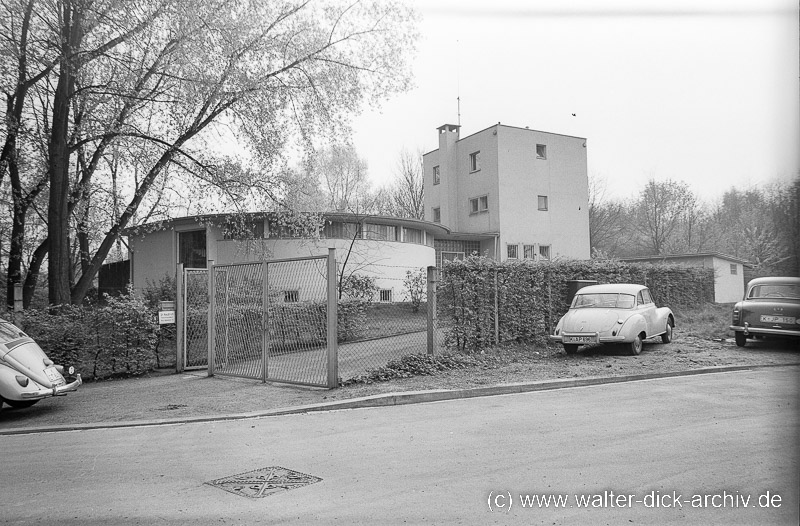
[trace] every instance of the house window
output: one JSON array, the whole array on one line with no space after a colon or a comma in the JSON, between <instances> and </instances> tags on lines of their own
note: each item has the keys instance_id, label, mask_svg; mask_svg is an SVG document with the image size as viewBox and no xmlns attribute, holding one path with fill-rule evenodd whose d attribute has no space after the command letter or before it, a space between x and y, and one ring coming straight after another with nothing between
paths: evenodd
<instances>
[{"instance_id":1,"label":"house window","mask_svg":"<svg viewBox=\"0 0 800 526\"><path fill-rule=\"evenodd\" d=\"M288 290L284 291L284 302L287 303L294 303L299 301L299 291L297 290Z\"/></svg>"},{"instance_id":2,"label":"house window","mask_svg":"<svg viewBox=\"0 0 800 526\"><path fill-rule=\"evenodd\" d=\"M424 244L424 235L422 230L409 228L404 228L404 234L403 241L408 243Z\"/></svg>"},{"instance_id":3,"label":"house window","mask_svg":"<svg viewBox=\"0 0 800 526\"><path fill-rule=\"evenodd\" d=\"M480 170L480 151L469 154L469 162L470 172L474 172Z\"/></svg>"},{"instance_id":4,"label":"house window","mask_svg":"<svg viewBox=\"0 0 800 526\"><path fill-rule=\"evenodd\" d=\"M442 222L441 221L441 216L440 209L441 208L437 207L432 209L433 221L433 222L438 223Z\"/></svg>"},{"instance_id":5,"label":"house window","mask_svg":"<svg viewBox=\"0 0 800 526\"><path fill-rule=\"evenodd\" d=\"M539 245L539 255L541 259L549 260L550 258L550 245Z\"/></svg>"},{"instance_id":6,"label":"house window","mask_svg":"<svg viewBox=\"0 0 800 526\"><path fill-rule=\"evenodd\" d=\"M193 230L195 231L181 232L178 233L178 243L179 247L178 261L183 264L185 268L206 268L206 230Z\"/></svg>"},{"instance_id":7,"label":"house window","mask_svg":"<svg viewBox=\"0 0 800 526\"><path fill-rule=\"evenodd\" d=\"M536 151L537 159L545 159L547 158L546 153L546 145L541 144L537 144L536 147Z\"/></svg>"},{"instance_id":8,"label":"house window","mask_svg":"<svg viewBox=\"0 0 800 526\"><path fill-rule=\"evenodd\" d=\"M364 225L363 234L364 239L378 240L393 241L397 241L397 227L389 225L368 224L368 223Z\"/></svg>"},{"instance_id":9,"label":"house window","mask_svg":"<svg viewBox=\"0 0 800 526\"><path fill-rule=\"evenodd\" d=\"M539 195L538 198L538 210L541 211L547 211L548 209L548 196Z\"/></svg>"},{"instance_id":10,"label":"house window","mask_svg":"<svg viewBox=\"0 0 800 526\"><path fill-rule=\"evenodd\" d=\"M731 275L737 275L738 271L737 266L736 264L730 264L730 271Z\"/></svg>"},{"instance_id":11,"label":"house window","mask_svg":"<svg viewBox=\"0 0 800 526\"><path fill-rule=\"evenodd\" d=\"M330 239L351 239L360 237L359 226L357 223L349 223L334 221L325 222L323 229L323 237Z\"/></svg>"},{"instance_id":12,"label":"house window","mask_svg":"<svg viewBox=\"0 0 800 526\"><path fill-rule=\"evenodd\" d=\"M507 247L507 258L510 259L518 259L518 245L514 244L508 244Z\"/></svg>"},{"instance_id":13,"label":"house window","mask_svg":"<svg viewBox=\"0 0 800 526\"><path fill-rule=\"evenodd\" d=\"M223 239L228 240L237 240L260 239L264 237L265 230L264 227L264 220L260 221L252 221L243 223L234 221L229 222L224 228L223 233Z\"/></svg>"},{"instance_id":14,"label":"house window","mask_svg":"<svg viewBox=\"0 0 800 526\"><path fill-rule=\"evenodd\" d=\"M527 244L523 246L523 255L524 259L535 259L535 245L527 245Z\"/></svg>"},{"instance_id":15,"label":"house window","mask_svg":"<svg viewBox=\"0 0 800 526\"><path fill-rule=\"evenodd\" d=\"M388 303L392 302L392 289L381 289L379 292L379 301L383 303Z\"/></svg>"},{"instance_id":16,"label":"house window","mask_svg":"<svg viewBox=\"0 0 800 526\"><path fill-rule=\"evenodd\" d=\"M433 184L436 185L440 184L440 168L438 165L433 167Z\"/></svg>"},{"instance_id":17,"label":"house window","mask_svg":"<svg viewBox=\"0 0 800 526\"><path fill-rule=\"evenodd\" d=\"M476 198L472 198L469 200L470 204L470 213L473 214L484 212L488 210L488 196L481 196Z\"/></svg>"}]
</instances>

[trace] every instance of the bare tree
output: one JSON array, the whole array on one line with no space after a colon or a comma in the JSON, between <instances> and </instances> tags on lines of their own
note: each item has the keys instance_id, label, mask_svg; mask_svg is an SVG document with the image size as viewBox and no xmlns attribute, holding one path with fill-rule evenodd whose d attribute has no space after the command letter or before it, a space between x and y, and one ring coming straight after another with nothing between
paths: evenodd
<instances>
[{"instance_id":1,"label":"bare tree","mask_svg":"<svg viewBox=\"0 0 800 526\"><path fill-rule=\"evenodd\" d=\"M404 148L400 153L398 160L394 184L388 189L395 216L422 220L425 216L424 205L422 151L412 152Z\"/></svg>"},{"instance_id":2,"label":"bare tree","mask_svg":"<svg viewBox=\"0 0 800 526\"><path fill-rule=\"evenodd\" d=\"M641 242L643 247L650 251L652 255L659 255L664 254L666 250L674 240L674 236L678 231L682 220L690 204L694 202L694 196L687 184L668 180L659 182L651 178L641 192L636 207L636 229L641 235Z\"/></svg>"},{"instance_id":3,"label":"bare tree","mask_svg":"<svg viewBox=\"0 0 800 526\"><path fill-rule=\"evenodd\" d=\"M37 4L37 20L45 21L35 41L57 43L49 48L55 57L42 79L48 87L47 141L48 234L34 254L39 266L47 254L50 302L56 304L81 301L122 230L137 219L141 207L153 202L152 194L169 177L177 195L204 189L204 196L239 207L254 195L274 195L275 178L265 177L291 141L307 146L315 136L347 137L349 112L366 101L376 101L408 87L409 74L405 58L415 39L414 13L399 2L365 0L344 4L335 0L292 4L238 0L149 0L95 1L63 0ZM136 165L142 170L135 180L116 178L118 213L108 214L116 219L92 247L81 240L82 269L70 268L70 217L79 213L77 225L85 224L86 202L104 194L90 189L109 180L102 162L117 145L123 151L148 152L144 156L128 159L126 169ZM215 152L221 135L247 145L261 170L234 169ZM4 39L18 25L0 25ZM77 278L71 287L72 270Z\"/></svg>"},{"instance_id":4,"label":"bare tree","mask_svg":"<svg viewBox=\"0 0 800 526\"><path fill-rule=\"evenodd\" d=\"M589 211L590 245L593 254L601 254L607 257L612 257L620 255L620 245L626 242L629 238L627 217L624 203L615 200L609 199L607 191L607 182L604 178L597 176L592 176L589 181Z\"/></svg>"}]
</instances>

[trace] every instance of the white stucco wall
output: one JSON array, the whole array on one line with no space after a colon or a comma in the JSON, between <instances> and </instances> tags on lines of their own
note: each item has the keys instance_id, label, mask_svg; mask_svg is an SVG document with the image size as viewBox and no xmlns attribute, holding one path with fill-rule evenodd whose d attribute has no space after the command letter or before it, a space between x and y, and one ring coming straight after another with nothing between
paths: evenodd
<instances>
[{"instance_id":1,"label":"white stucco wall","mask_svg":"<svg viewBox=\"0 0 800 526\"><path fill-rule=\"evenodd\" d=\"M412 243L369 240L357 240L350 251L350 241L342 239L263 239L247 241L224 240L221 228L210 226L206 229L207 256L215 265L314 256L327 256L329 248L335 248L338 267L345 265L345 275L354 272L375 277L379 289L392 291L392 301L403 301L405 293L403 283L407 271L416 272L436 264L434 247ZM140 290L168 275L174 277L176 272L178 256L178 231L198 230L198 224L178 225L177 230L171 229L128 237L132 263L131 275L133 287ZM301 300L320 299L325 297L325 286L323 277L326 273L324 260L300 264L282 264L270 265L270 281L274 293L297 290Z\"/></svg>"},{"instance_id":2,"label":"white stucco wall","mask_svg":"<svg viewBox=\"0 0 800 526\"><path fill-rule=\"evenodd\" d=\"M375 277L378 289L391 290L393 301L404 301L404 281L407 271L416 272L436 264L434 247L410 243L367 240L357 240L350 251L350 241L342 239L271 239L247 241L221 240L217 241L217 259L214 264L221 264L268 259L283 259L312 256L327 256L329 248L335 248L338 269L345 264L345 276L354 273ZM319 295L319 280L324 273L319 267L320 263L309 263L302 265L284 265L285 270L278 276L274 276L269 280L284 290L298 290L302 301Z\"/></svg>"},{"instance_id":3,"label":"white stucco wall","mask_svg":"<svg viewBox=\"0 0 800 526\"><path fill-rule=\"evenodd\" d=\"M720 303L734 303L740 301L744 295L744 270L742 264L719 258L714 256L713 261L713 265L715 273L715 302ZM731 265L736 265L736 274L731 273Z\"/></svg>"},{"instance_id":4,"label":"white stucco wall","mask_svg":"<svg viewBox=\"0 0 800 526\"><path fill-rule=\"evenodd\" d=\"M502 126L498 126L499 154L499 220L501 227L501 245L518 244L521 258L523 245L546 245L550 246L551 258L564 257L578 259L590 258L587 159L585 139L531 130ZM546 159L537 158L536 148L538 143L546 146ZM547 211L538 210L538 196L547 196ZM504 247L501 253L504 260L507 253Z\"/></svg>"},{"instance_id":5,"label":"white stucco wall","mask_svg":"<svg viewBox=\"0 0 800 526\"><path fill-rule=\"evenodd\" d=\"M507 244L518 245L519 257L523 258L523 245L533 245L537 254L539 245L550 245L550 258L590 258L588 196L587 152L585 139L502 125L498 124L456 141L457 134L449 130L439 135L439 149L424 155L425 208L426 218L431 220L433 208L440 207L442 224L455 232L478 234L500 232L498 250L501 260L507 259ZM470 199L488 197L488 210L471 213ZM470 154L480 151L480 170L470 170ZM440 166L441 184L433 185L433 166ZM547 153L544 159L537 158L536 144L546 145ZM548 197L547 211L538 210L539 195Z\"/></svg>"}]
</instances>

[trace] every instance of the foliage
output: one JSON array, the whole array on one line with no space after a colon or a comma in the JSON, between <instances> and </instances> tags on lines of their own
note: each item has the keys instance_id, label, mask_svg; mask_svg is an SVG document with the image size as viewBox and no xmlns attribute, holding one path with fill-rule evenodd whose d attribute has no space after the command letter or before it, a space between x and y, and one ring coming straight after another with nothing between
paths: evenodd
<instances>
[{"instance_id":1,"label":"foliage","mask_svg":"<svg viewBox=\"0 0 800 526\"><path fill-rule=\"evenodd\" d=\"M510 342L544 342L568 307L568 280L594 280L600 283L640 283L648 286L657 305L671 308L701 305L713 300L714 275L712 269L672 265L632 264L612 260L594 261L531 262L521 261L498 262L489 258L472 256L463 260L446 264L443 270L437 296L440 326L446 327L445 344L466 352L478 352L493 345Z\"/></svg>"},{"instance_id":2,"label":"foliage","mask_svg":"<svg viewBox=\"0 0 800 526\"><path fill-rule=\"evenodd\" d=\"M375 277L356 273L351 274L351 275L344 277L341 287L343 296L350 299L359 300L370 302L373 300L378 290Z\"/></svg>"},{"instance_id":3,"label":"foliage","mask_svg":"<svg viewBox=\"0 0 800 526\"><path fill-rule=\"evenodd\" d=\"M403 283L405 295L406 299L411 303L414 313L418 312L421 304L426 298L427 294L427 275L425 269L421 268L413 273L410 269L406 271L406 276Z\"/></svg>"},{"instance_id":4,"label":"foliage","mask_svg":"<svg viewBox=\"0 0 800 526\"><path fill-rule=\"evenodd\" d=\"M116 297L107 297L104 305L84 306L64 305L56 315L45 309L29 309L24 312L23 328L42 348L54 362L66 365L74 365L84 379L99 379L111 377L140 375L152 369L156 362L156 350L158 325L153 313L144 302L130 293Z\"/></svg>"},{"instance_id":5,"label":"foliage","mask_svg":"<svg viewBox=\"0 0 800 526\"><path fill-rule=\"evenodd\" d=\"M161 279L155 282L148 280L147 285L142 291L142 298L146 306L157 316L157 312L161 301L176 301L176 295L177 291L175 278L166 273ZM173 354L168 351L175 351L177 328L175 324L159 325L157 331L157 338L155 351L156 359L156 367L163 367L162 354L168 353Z\"/></svg>"},{"instance_id":6,"label":"foliage","mask_svg":"<svg viewBox=\"0 0 800 526\"><path fill-rule=\"evenodd\" d=\"M51 303L81 303L95 276L126 227L168 217L178 205L188 213L282 207L286 150L310 154L319 142L346 143L351 133L349 115L368 104L376 104L411 87L409 58L416 36L416 13L400 1L368 0L353 3L334 0L295 3L204 0L89 2L2 2L0 15L0 87L6 96L2 112L0 178L12 176L15 233L13 278L34 287L43 261L47 262ZM237 156L221 153L220 141L239 143L247 152ZM47 207L47 214L30 214ZM37 224L25 225L27 215Z\"/></svg>"},{"instance_id":7,"label":"foliage","mask_svg":"<svg viewBox=\"0 0 800 526\"><path fill-rule=\"evenodd\" d=\"M413 376L434 375L442 371L457 369L462 369L479 365L480 363L477 359L471 356L457 353L436 354L438 355L416 354L407 355L397 360L392 360L385 366L368 371L366 374L353 377L341 383L341 387L356 384L368 384L380 381L386 381L396 378L408 378Z\"/></svg>"}]
</instances>

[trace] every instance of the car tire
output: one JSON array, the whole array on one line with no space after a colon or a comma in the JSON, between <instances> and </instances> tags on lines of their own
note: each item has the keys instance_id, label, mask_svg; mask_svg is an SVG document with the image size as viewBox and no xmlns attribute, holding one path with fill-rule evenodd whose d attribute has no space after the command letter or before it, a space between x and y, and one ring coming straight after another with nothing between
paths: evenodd
<instances>
[{"instance_id":1,"label":"car tire","mask_svg":"<svg viewBox=\"0 0 800 526\"><path fill-rule=\"evenodd\" d=\"M633 341L628 344L629 350L632 355L637 355L641 354L643 346L643 342L641 334L637 334Z\"/></svg>"},{"instance_id":2,"label":"car tire","mask_svg":"<svg viewBox=\"0 0 800 526\"><path fill-rule=\"evenodd\" d=\"M578 351L579 345L575 344L563 344L566 354L570 355L574 354Z\"/></svg>"},{"instance_id":3,"label":"car tire","mask_svg":"<svg viewBox=\"0 0 800 526\"><path fill-rule=\"evenodd\" d=\"M745 335L742 331L736 331L735 334L735 341L736 345L740 347L744 347L746 345L746 341L747 339Z\"/></svg>"},{"instance_id":4,"label":"car tire","mask_svg":"<svg viewBox=\"0 0 800 526\"><path fill-rule=\"evenodd\" d=\"M661 336L662 343L667 344L672 341L673 333L673 328L672 321L668 320L666 324L665 332Z\"/></svg>"},{"instance_id":5,"label":"car tire","mask_svg":"<svg viewBox=\"0 0 800 526\"><path fill-rule=\"evenodd\" d=\"M21 401L4 399L4 402L11 407L16 409L20 409L29 407L33 405L40 400L25 400Z\"/></svg>"}]
</instances>

